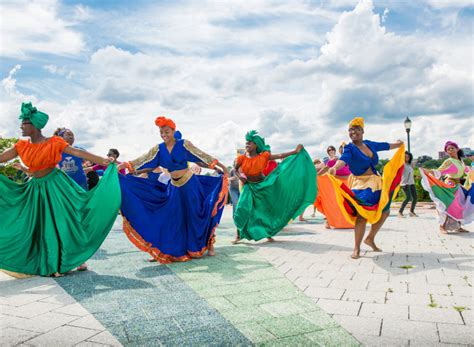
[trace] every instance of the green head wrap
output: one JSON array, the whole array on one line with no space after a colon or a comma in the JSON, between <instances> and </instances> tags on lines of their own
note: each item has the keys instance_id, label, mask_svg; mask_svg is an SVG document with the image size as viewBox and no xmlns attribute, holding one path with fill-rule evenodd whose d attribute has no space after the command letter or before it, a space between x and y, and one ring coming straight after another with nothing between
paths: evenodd
<instances>
[{"instance_id":1,"label":"green head wrap","mask_svg":"<svg viewBox=\"0 0 474 347\"><path fill-rule=\"evenodd\" d=\"M21 113L19 117L19 119L23 121L27 120L31 122L35 128L40 129L44 128L47 123L50 117L46 114L37 110L36 107L32 106L31 102L29 103L22 103L21 109Z\"/></svg>"},{"instance_id":2,"label":"green head wrap","mask_svg":"<svg viewBox=\"0 0 474 347\"><path fill-rule=\"evenodd\" d=\"M256 144L257 148L257 153L260 153L266 151L270 152L270 146L265 144L265 140L263 137L259 136L257 131L256 130L252 130L247 133L245 137L247 142L248 141L253 142Z\"/></svg>"}]
</instances>

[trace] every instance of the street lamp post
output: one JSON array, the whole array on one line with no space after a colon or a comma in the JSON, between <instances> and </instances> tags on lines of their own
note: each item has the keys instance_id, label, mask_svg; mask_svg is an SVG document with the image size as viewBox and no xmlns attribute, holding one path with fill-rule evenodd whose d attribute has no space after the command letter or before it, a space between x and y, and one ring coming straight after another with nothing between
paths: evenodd
<instances>
[{"instance_id":1,"label":"street lamp post","mask_svg":"<svg viewBox=\"0 0 474 347\"><path fill-rule=\"evenodd\" d=\"M407 133L407 137L408 151L409 152L411 153L410 148L410 132L412 123L408 116L407 117L404 122L404 125Z\"/></svg>"}]
</instances>

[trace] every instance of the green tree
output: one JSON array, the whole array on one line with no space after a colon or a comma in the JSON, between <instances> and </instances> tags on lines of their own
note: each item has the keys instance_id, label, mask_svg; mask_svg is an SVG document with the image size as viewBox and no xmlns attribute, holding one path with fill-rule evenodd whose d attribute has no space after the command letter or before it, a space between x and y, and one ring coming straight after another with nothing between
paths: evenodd
<instances>
[{"instance_id":1,"label":"green tree","mask_svg":"<svg viewBox=\"0 0 474 347\"><path fill-rule=\"evenodd\" d=\"M10 162L6 163L0 164L0 174L8 177L16 181L20 182L24 181L24 174L15 169L11 166L12 162ZM13 146L18 140L19 139L13 138L0 138L0 153L1 153L5 150ZM13 162L18 162L20 161L16 158Z\"/></svg>"}]
</instances>

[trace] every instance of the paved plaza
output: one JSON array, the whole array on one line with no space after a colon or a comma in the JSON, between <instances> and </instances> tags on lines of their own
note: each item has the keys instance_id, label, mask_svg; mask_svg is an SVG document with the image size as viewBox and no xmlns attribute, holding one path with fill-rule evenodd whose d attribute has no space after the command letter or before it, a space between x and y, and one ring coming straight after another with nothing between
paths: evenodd
<instances>
[{"instance_id":1,"label":"paved plaza","mask_svg":"<svg viewBox=\"0 0 474 347\"><path fill-rule=\"evenodd\" d=\"M231 246L235 231L230 214L231 208L227 208L217 233L216 256L167 265L147 262L148 256L134 247L121 230L120 217L102 247L89 262L90 272L73 272L59 279L39 277L18 280L0 273L0 346L202 346L206 345L355 346L436 346L473 345L473 234L439 235L434 209L419 209L420 218L396 218L394 210L376 239L383 252L373 253L364 248L360 259L352 261L353 232L349 230L327 230L320 215L312 219L310 208L306 213L308 223L293 222L275 237L276 242L245 242Z\"/></svg>"}]
</instances>

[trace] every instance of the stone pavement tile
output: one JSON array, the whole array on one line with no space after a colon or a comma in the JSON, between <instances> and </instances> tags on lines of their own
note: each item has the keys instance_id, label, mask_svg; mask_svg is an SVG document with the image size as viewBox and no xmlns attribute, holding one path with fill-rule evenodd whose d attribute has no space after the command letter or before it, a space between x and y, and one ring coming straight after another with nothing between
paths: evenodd
<instances>
[{"instance_id":1,"label":"stone pavement tile","mask_svg":"<svg viewBox=\"0 0 474 347\"><path fill-rule=\"evenodd\" d=\"M454 343L467 344L471 345L474 344L474 330L472 326L456 325L438 323L438 328L440 337L440 341L446 343Z\"/></svg>"},{"instance_id":2,"label":"stone pavement tile","mask_svg":"<svg viewBox=\"0 0 474 347\"><path fill-rule=\"evenodd\" d=\"M0 314L0 330L5 327L20 327L28 321L28 319L26 318L8 315L9 314Z\"/></svg>"},{"instance_id":3,"label":"stone pavement tile","mask_svg":"<svg viewBox=\"0 0 474 347\"><path fill-rule=\"evenodd\" d=\"M309 286L324 287L328 287L331 282L331 279L327 279L311 277L298 277L293 283L298 287L304 290L305 288Z\"/></svg>"},{"instance_id":4,"label":"stone pavement tile","mask_svg":"<svg viewBox=\"0 0 474 347\"><path fill-rule=\"evenodd\" d=\"M69 345L74 345L81 342L86 340L91 337L99 333L99 331L77 327L67 326L63 326L29 340L25 343L36 346L48 346Z\"/></svg>"},{"instance_id":5,"label":"stone pavement tile","mask_svg":"<svg viewBox=\"0 0 474 347\"><path fill-rule=\"evenodd\" d=\"M372 273L373 271L374 266L373 264L369 265L360 265L346 264L341 267L339 271L343 272L360 273Z\"/></svg>"},{"instance_id":6,"label":"stone pavement tile","mask_svg":"<svg viewBox=\"0 0 474 347\"><path fill-rule=\"evenodd\" d=\"M142 340L136 344L129 344L132 346L161 346L159 345L168 346L208 346L212 345L219 346L229 346L233 345L244 346L250 346L251 342L236 330L230 330L219 325L212 327L212 329L207 328L203 329L196 328L192 331L185 334L164 336L159 338L159 341L155 338Z\"/></svg>"},{"instance_id":7,"label":"stone pavement tile","mask_svg":"<svg viewBox=\"0 0 474 347\"><path fill-rule=\"evenodd\" d=\"M74 303L62 307L58 309L54 310L54 312L62 313L75 316L85 316L89 314L89 312L82 306L78 303Z\"/></svg>"},{"instance_id":8,"label":"stone pavement tile","mask_svg":"<svg viewBox=\"0 0 474 347\"><path fill-rule=\"evenodd\" d=\"M290 336L303 335L303 334L319 330L317 326L311 322L300 315L291 316L269 319L257 323L274 335L280 338Z\"/></svg>"},{"instance_id":9,"label":"stone pavement tile","mask_svg":"<svg viewBox=\"0 0 474 347\"><path fill-rule=\"evenodd\" d=\"M206 314L194 315L179 315L172 318L180 330L185 334L192 331L197 327L202 328L208 328L212 330L212 327L217 326L221 326L225 323L227 323L217 311L211 311Z\"/></svg>"},{"instance_id":10,"label":"stone pavement tile","mask_svg":"<svg viewBox=\"0 0 474 347\"><path fill-rule=\"evenodd\" d=\"M461 316L459 312L452 308L437 308L418 306L410 306L409 312L410 314L410 320L417 321L435 322L440 323L464 324Z\"/></svg>"},{"instance_id":11,"label":"stone pavement tile","mask_svg":"<svg viewBox=\"0 0 474 347\"><path fill-rule=\"evenodd\" d=\"M322 271L326 271L339 272L340 269L342 265L340 264L323 264L317 263L312 265L311 265L308 270L308 273L314 274L319 273Z\"/></svg>"},{"instance_id":12,"label":"stone pavement tile","mask_svg":"<svg viewBox=\"0 0 474 347\"><path fill-rule=\"evenodd\" d=\"M432 342L424 340L416 340L410 339L410 347L472 347L472 345L453 343Z\"/></svg>"},{"instance_id":13,"label":"stone pavement tile","mask_svg":"<svg viewBox=\"0 0 474 347\"><path fill-rule=\"evenodd\" d=\"M411 293L415 293L424 294L428 293L432 294L436 294L451 295L451 291L449 286L445 285L434 285L426 283L422 283L414 282L408 284L408 292Z\"/></svg>"},{"instance_id":14,"label":"stone pavement tile","mask_svg":"<svg viewBox=\"0 0 474 347\"><path fill-rule=\"evenodd\" d=\"M257 321L271 320L273 318L271 314L264 310L259 307L240 307L242 308L237 308L229 310L220 311L223 316L233 324L247 322L252 321L256 322Z\"/></svg>"},{"instance_id":15,"label":"stone pavement tile","mask_svg":"<svg viewBox=\"0 0 474 347\"><path fill-rule=\"evenodd\" d=\"M235 327L246 337L255 344L258 344L266 341L275 340L276 336L271 333L261 326L253 322L248 322L244 323L235 324Z\"/></svg>"},{"instance_id":16,"label":"stone pavement tile","mask_svg":"<svg viewBox=\"0 0 474 347\"><path fill-rule=\"evenodd\" d=\"M0 330L0 344L4 346L11 346L19 344L32 338L38 335L39 333L16 328L12 327L5 327Z\"/></svg>"},{"instance_id":17,"label":"stone pavement tile","mask_svg":"<svg viewBox=\"0 0 474 347\"><path fill-rule=\"evenodd\" d=\"M461 314L466 325L471 326L473 326L474 324L474 310L472 309L468 310L463 310L461 313Z\"/></svg>"},{"instance_id":18,"label":"stone pavement tile","mask_svg":"<svg viewBox=\"0 0 474 347\"><path fill-rule=\"evenodd\" d=\"M307 270L297 269L290 269L289 271L285 273L285 277L292 281L296 280L297 278L306 276L308 273L308 271Z\"/></svg>"},{"instance_id":19,"label":"stone pavement tile","mask_svg":"<svg viewBox=\"0 0 474 347\"><path fill-rule=\"evenodd\" d=\"M353 347L360 346L360 343L356 339L341 328L337 327L318 331L304 335L310 339L319 346L332 346L337 347L341 346L348 347Z\"/></svg>"},{"instance_id":20,"label":"stone pavement tile","mask_svg":"<svg viewBox=\"0 0 474 347\"><path fill-rule=\"evenodd\" d=\"M80 318L74 317L72 321L68 322L68 325L81 327L91 329L97 330L101 331L105 329L102 324L99 323L96 318L92 315L87 315Z\"/></svg>"},{"instance_id":21,"label":"stone pavement tile","mask_svg":"<svg viewBox=\"0 0 474 347\"><path fill-rule=\"evenodd\" d=\"M461 286L453 285L449 287L454 296L462 296L471 297L471 299L474 295L474 288L469 286Z\"/></svg>"},{"instance_id":22,"label":"stone pavement tile","mask_svg":"<svg viewBox=\"0 0 474 347\"><path fill-rule=\"evenodd\" d=\"M109 345L93 342L88 341L84 341L75 345L75 347L106 347Z\"/></svg>"},{"instance_id":23,"label":"stone pavement tile","mask_svg":"<svg viewBox=\"0 0 474 347\"><path fill-rule=\"evenodd\" d=\"M432 295L432 297L434 301L440 307L453 307L457 306L467 308L473 309L473 297L457 296L433 295Z\"/></svg>"},{"instance_id":24,"label":"stone pavement tile","mask_svg":"<svg viewBox=\"0 0 474 347\"><path fill-rule=\"evenodd\" d=\"M86 341L104 344L104 345L115 346L121 346L120 342L118 342L116 338L109 332L108 331L105 331L93 336Z\"/></svg>"},{"instance_id":25,"label":"stone pavement tile","mask_svg":"<svg viewBox=\"0 0 474 347\"><path fill-rule=\"evenodd\" d=\"M67 305L72 304L76 302L75 299L68 294L64 292L63 294L58 294L50 296L44 299L40 300L40 302L50 303L63 305Z\"/></svg>"},{"instance_id":26,"label":"stone pavement tile","mask_svg":"<svg viewBox=\"0 0 474 347\"><path fill-rule=\"evenodd\" d=\"M394 338L399 338L401 333L404 337L408 337L411 339L427 341L438 342L439 340L436 324L434 323L420 322L389 319L385 320L384 318L382 326L382 331L381 336L385 337Z\"/></svg>"},{"instance_id":27,"label":"stone pavement tile","mask_svg":"<svg viewBox=\"0 0 474 347\"><path fill-rule=\"evenodd\" d=\"M27 318L31 318L40 315L58 308L62 307L62 305L47 303L43 303L38 301L36 302L32 302L28 304L19 307L15 307L3 305L0 305L0 313L6 313L10 315Z\"/></svg>"},{"instance_id":28,"label":"stone pavement tile","mask_svg":"<svg viewBox=\"0 0 474 347\"><path fill-rule=\"evenodd\" d=\"M224 310L232 309L237 307L224 297L214 297L212 298L208 298L207 301L210 305L219 311Z\"/></svg>"},{"instance_id":29,"label":"stone pavement tile","mask_svg":"<svg viewBox=\"0 0 474 347\"><path fill-rule=\"evenodd\" d=\"M344 294L341 300L350 301L362 302L369 303L379 303L384 304L385 300L386 293L381 291L371 291L357 290L347 289Z\"/></svg>"},{"instance_id":30,"label":"stone pavement tile","mask_svg":"<svg viewBox=\"0 0 474 347\"><path fill-rule=\"evenodd\" d=\"M327 288L310 286L305 289L304 293L310 297L314 298L335 299L340 300L342 297L345 291L344 289L332 288Z\"/></svg>"},{"instance_id":31,"label":"stone pavement tile","mask_svg":"<svg viewBox=\"0 0 474 347\"><path fill-rule=\"evenodd\" d=\"M382 319L380 318L359 317L355 316L338 315L334 315L332 318L336 320L342 327L349 331L364 331L364 334L374 336L378 336L380 335Z\"/></svg>"},{"instance_id":32,"label":"stone pavement tile","mask_svg":"<svg viewBox=\"0 0 474 347\"><path fill-rule=\"evenodd\" d=\"M323 329L334 328L339 327L336 321L330 317L327 313L320 309L316 309L316 310L309 312L304 313L299 315L301 316L314 324L317 328L318 329Z\"/></svg>"},{"instance_id":33,"label":"stone pavement tile","mask_svg":"<svg viewBox=\"0 0 474 347\"><path fill-rule=\"evenodd\" d=\"M2 296L4 295L0 295L0 304L4 305L15 306L20 306L24 305L41 300L47 298L51 295L45 294L22 293L16 293L18 294L13 294ZM0 290L0 294L2 293Z\"/></svg>"},{"instance_id":34,"label":"stone pavement tile","mask_svg":"<svg viewBox=\"0 0 474 347\"><path fill-rule=\"evenodd\" d=\"M391 281L387 282L368 282L368 285L367 290L372 291L397 292L395 293L407 293L407 290L408 286L406 282L401 282L391 279Z\"/></svg>"},{"instance_id":35,"label":"stone pavement tile","mask_svg":"<svg viewBox=\"0 0 474 347\"><path fill-rule=\"evenodd\" d=\"M365 273L355 273L355 274L352 279L352 280L357 281L379 282L388 282L389 278L389 275L387 274L366 273Z\"/></svg>"},{"instance_id":36,"label":"stone pavement tile","mask_svg":"<svg viewBox=\"0 0 474 347\"><path fill-rule=\"evenodd\" d=\"M382 318L387 319L404 320L408 320L408 309L409 309L407 305L380 304L368 303L363 303L360 311L358 316L365 317Z\"/></svg>"},{"instance_id":37,"label":"stone pavement tile","mask_svg":"<svg viewBox=\"0 0 474 347\"><path fill-rule=\"evenodd\" d=\"M277 340L268 341L261 344L258 346L264 347L268 347L273 346L271 347L279 346L283 347L292 346L310 346L314 344L313 340L312 340L304 335L299 335L297 336L292 336L281 338Z\"/></svg>"},{"instance_id":38,"label":"stone pavement tile","mask_svg":"<svg viewBox=\"0 0 474 347\"><path fill-rule=\"evenodd\" d=\"M339 272L326 270L322 270L318 275L317 278L324 279L332 279L330 280L337 279L344 279L348 280L353 278L356 274L349 272Z\"/></svg>"},{"instance_id":39,"label":"stone pavement tile","mask_svg":"<svg viewBox=\"0 0 474 347\"><path fill-rule=\"evenodd\" d=\"M349 280L335 279L330 282L329 287L332 288L345 289L362 290L366 290L369 283L368 281L357 281Z\"/></svg>"},{"instance_id":40,"label":"stone pavement tile","mask_svg":"<svg viewBox=\"0 0 474 347\"><path fill-rule=\"evenodd\" d=\"M428 283L438 285L452 285L467 286L467 284L466 280L461 277L463 276L456 276L436 275L427 275L427 279Z\"/></svg>"},{"instance_id":41,"label":"stone pavement tile","mask_svg":"<svg viewBox=\"0 0 474 347\"><path fill-rule=\"evenodd\" d=\"M386 303L390 304L399 305L407 305L411 306L414 305L425 306L430 304L430 296L427 294L422 294L400 293L392 293L388 292L387 295L387 299Z\"/></svg>"},{"instance_id":42,"label":"stone pavement tile","mask_svg":"<svg viewBox=\"0 0 474 347\"><path fill-rule=\"evenodd\" d=\"M238 294L228 295L224 297L229 302L235 307L250 306L262 304L274 301L263 293L261 292L255 292L249 295L248 293L242 294Z\"/></svg>"},{"instance_id":43,"label":"stone pavement tile","mask_svg":"<svg viewBox=\"0 0 474 347\"><path fill-rule=\"evenodd\" d=\"M19 280L14 278L7 275L0 271L0 290L3 295L14 294L19 293L23 291L28 290L32 288L55 283L52 278L36 276L29 278Z\"/></svg>"},{"instance_id":44,"label":"stone pavement tile","mask_svg":"<svg viewBox=\"0 0 474 347\"><path fill-rule=\"evenodd\" d=\"M77 318L77 317L72 316L59 313L51 312L47 312L47 313L37 316L27 320L21 327L24 329L34 331L43 332L47 332L51 330L55 329L68 323Z\"/></svg>"},{"instance_id":45,"label":"stone pavement tile","mask_svg":"<svg viewBox=\"0 0 474 347\"><path fill-rule=\"evenodd\" d=\"M315 309L315 305L311 301L304 297L299 298L301 299L295 299L280 301L272 301L274 302L259 305L261 309L265 310L271 314L275 317L281 317L296 314L307 312L311 311Z\"/></svg>"},{"instance_id":46,"label":"stone pavement tile","mask_svg":"<svg viewBox=\"0 0 474 347\"><path fill-rule=\"evenodd\" d=\"M410 346L409 340L403 337L395 338L391 338L383 336L378 336L359 334L355 334L355 338L365 347L369 347L392 346L401 346L406 347ZM428 347L429 345L425 345Z\"/></svg>"},{"instance_id":47,"label":"stone pavement tile","mask_svg":"<svg viewBox=\"0 0 474 347\"><path fill-rule=\"evenodd\" d=\"M282 286L276 290L271 289L263 290L261 292L273 300L277 300L290 299L292 298L301 296L301 292L294 286L290 284L288 284L290 285Z\"/></svg>"},{"instance_id":48,"label":"stone pavement tile","mask_svg":"<svg viewBox=\"0 0 474 347\"><path fill-rule=\"evenodd\" d=\"M361 306L360 302L343 301L337 300L319 299L317 305L321 308L326 312L330 314L337 314L346 315L357 316L358 313Z\"/></svg>"}]
</instances>

